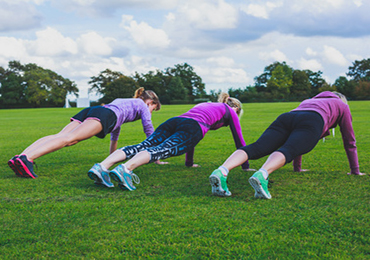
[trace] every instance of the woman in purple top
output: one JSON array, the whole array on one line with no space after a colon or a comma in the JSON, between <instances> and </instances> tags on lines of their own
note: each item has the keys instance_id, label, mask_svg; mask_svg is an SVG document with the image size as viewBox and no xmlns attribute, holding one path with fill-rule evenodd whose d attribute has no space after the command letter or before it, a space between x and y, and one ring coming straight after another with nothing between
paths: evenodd
<instances>
[{"instance_id":1,"label":"woman in purple top","mask_svg":"<svg viewBox=\"0 0 370 260\"><path fill-rule=\"evenodd\" d=\"M261 169L253 174L249 181L251 185L255 190L255 198L261 198L270 199L271 196L268 190L268 178L269 174L295 159L294 168L295 171L301 171L301 155L307 153L313 149L320 139L330 134L329 129L339 125L343 140L344 147L347 155L351 171L349 174L358 175L365 175L359 171L359 168L355 136L352 126L352 117L345 96L337 92L324 91L311 99L304 100L297 108L287 113L282 114L270 125L256 142L238 149L216 170L211 174L210 179L213 194L220 196L229 196L226 181L226 177L229 171L250 159L258 159L267 155L271 154Z\"/></svg>"},{"instance_id":2,"label":"woman in purple top","mask_svg":"<svg viewBox=\"0 0 370 260\"><path fill-rule=\"evenodd\" d=\"M242 109L240 101L234 98L230 98L228 94L222 93L219 98L219 103L206 103L198 104L187 112L177 117L170 118L159 126L150 137L139 144L123 147L112 154L101 163L95 164L88 173L90 177L108 187L114 186L110 181L110 176L117 182L121 188L129 191L136 189L132 183L132 179L139 184L139 179L132 171L136 168L142 165L162 159L181 155L186 153L186 166L191 167L197 167L198 165L193 163L193 158L194 148L209 130L216 130L223 126L230 126L237 149L245 145L238 116L241 114ZM108 169L116 163L126 160L131 159L124 164L118 166L109 172ZM248 169L248 162L243 162L242 169Z\"/></svg>"},{"instance_id":3,"label":"woman in purple top","mask_svg":"<svg viewBox=\"0 0 370 260\"><path fill-rule=\"evenodd\" d=\"M134 98L128 99L116 99L112 102L106 105L89 107L84 109L72 117L69 124L57 134L44 137L38 140L24 150L19 156L17 155L8 161L8 164L18 177L27 177L36 178L37 176L33 170L33 160L64 147L73 145L79 142L95 136L102 138L111 132L110 153L116 151L118 138L122 124L134 121L141 119L146 137L150 136L154 130L151 119L151 114L153 110L159 110L161 105L157 96L153 91L149 90L145 91L144 88L140 88L135 91Z\"/></svg>"}]
</instances>

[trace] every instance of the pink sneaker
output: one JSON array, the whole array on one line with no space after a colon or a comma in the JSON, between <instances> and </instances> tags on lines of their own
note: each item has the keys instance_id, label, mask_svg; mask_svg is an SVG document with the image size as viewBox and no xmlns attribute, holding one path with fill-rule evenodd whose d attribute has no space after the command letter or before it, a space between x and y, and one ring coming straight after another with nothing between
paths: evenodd
<instances>
[{"instance_id":1,"label":"pink sneaker","mask_svg":"<svg viewBox=\"0 0 370 260\"><path fill-rule=\"evenodd\" d=\"M25 155L20 155L19 157L15 159L15 164L19 171L21 172L22 176L23 177L30 178L34 178L39 177L34 173L33 168L33 162L29 161Z\"/></svg>"}]
</instances>

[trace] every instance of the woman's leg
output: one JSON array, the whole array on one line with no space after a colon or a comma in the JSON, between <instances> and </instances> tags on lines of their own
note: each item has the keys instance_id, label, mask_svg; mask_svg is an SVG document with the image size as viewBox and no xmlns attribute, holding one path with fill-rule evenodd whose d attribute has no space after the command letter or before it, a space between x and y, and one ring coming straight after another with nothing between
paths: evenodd
<instances>
[{"instance_id":1,"label":"woman's leg","mask_svg":"<svg viewBox=\"0 0 370 260\"><path fill-rule=\"evenodd\" d=\"M57 134L46 136L42 138L39 139L26 148L21 154L27 154L34 150L37 150L38 147L52 139L56 138L57 135L65 134L71 131L75 128L80 125L80 122L76 121L72 121L66 126Z\"/></svg>"},{"instance_id":2,"label":"woman's leg","mask_svg":"<svg viewBox=\"0 0 370 260\"><path fill-rule=\"evenodd\" d=\"M82 123L72 122L65 127L61 132L53 136L48 136L37 141L24 151L28 159L29 160L33 160L38 158L44 155L60 149L66 146L70 146L75 144L81 141L88 139L102 131L102 127L101 123L97 120L92 119L90 120L86 120Z\"/></svg>"}]
</instances>

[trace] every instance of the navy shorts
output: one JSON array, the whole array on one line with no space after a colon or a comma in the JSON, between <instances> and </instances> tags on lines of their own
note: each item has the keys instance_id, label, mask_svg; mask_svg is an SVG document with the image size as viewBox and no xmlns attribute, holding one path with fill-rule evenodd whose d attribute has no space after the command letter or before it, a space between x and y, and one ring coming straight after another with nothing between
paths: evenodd
<instances>
[{"instance_id":1,"label":"navy shorts","mask_svg":"<svg viewBox=\"0 0 370 260\"><path fill-rule=\"evenodd\" d=\"M83 122L87 119L94 119L100 122L101 123L103 128L101 132L96 135L96 137L100 138L104 138L106 135L112 131L117 121L117 118L115 113L111 110L107 108L100 106L92 106L94 107L89 107L84 109L77 114L71 118L71 121L77 121L82 123Z\"/></svg>"}]
</instances>

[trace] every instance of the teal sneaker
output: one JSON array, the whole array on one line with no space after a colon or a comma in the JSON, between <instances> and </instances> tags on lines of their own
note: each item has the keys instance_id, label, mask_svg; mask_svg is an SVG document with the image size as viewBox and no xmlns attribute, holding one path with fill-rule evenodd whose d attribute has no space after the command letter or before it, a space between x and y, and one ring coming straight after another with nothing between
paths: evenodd
<instances>
[{"instance_id":1,"label":"teal sneaker","mask_svg":"<svg viewBox=\"0 0 370 260\"><path fill-rule=\"evenodd\" d=\"M124 164L120 164L120 165L113 169L109 174L114 181L118 182L119 187L124 190L127 190L131 191L136 190L136 188L133 184L133 180L136 184L140 184L140 180L138 176L131 171L128 170Z\"/></svg>"},{"instance_id":2,"label":"teal sneaker","mask_svg":"<svg viewBox=\"0 0 370 260\"><path fill-rule=\"evenodd\" d=\"M213 195L225 197L226 196L230 196L233 194L228 190L227 183L227 177L226 177L222 174L221 170L217 169L212 172L213 173L209 176L209 180L212 187L212 193Z\"/></svg>"},{"instance_id":3,"label":"teal sneaker","mask_svg":"<svg viewBox=\"0 0 370 260\"><path fill-rule=\"evenodd\" d=\"M104 171L99 163L96 163L88 172L88 174L89 178L95 181L95 184L99 185L103 185L110 188L114 186L110 179L108 172Z\"/></svg>"},{"instance_id":4,"label":"teal sneaker","mask_svg":"<svg viewBox=\"0 0 370 260\"><path fill-rule=\"evenodd\" d=\"M255 198L267 199L271 199L271 195L268 190L268 179L266 180L263 176L262 172L258 171L254 173L252 177L249 178L249 182L254 189L255 191Z\"/></svg>"}]
</instances>

